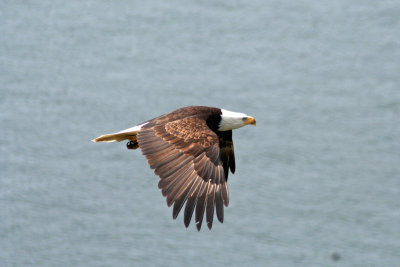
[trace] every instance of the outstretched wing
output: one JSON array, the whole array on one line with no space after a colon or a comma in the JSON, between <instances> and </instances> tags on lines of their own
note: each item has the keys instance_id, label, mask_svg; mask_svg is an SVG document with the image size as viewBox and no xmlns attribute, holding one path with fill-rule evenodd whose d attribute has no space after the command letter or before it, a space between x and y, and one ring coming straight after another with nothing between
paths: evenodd
<instances>
[{"instance_id":1,"label":"outstretched wing","mask_svg":"<svg viewBox=\"0 0 400 267\"><path fill-rule=\"evenodd\" d=\"M225 145L220 150L220 137L208 127L205 120L195 116L185 118L160 124L151 122L140 130L138 134L139 145L149 164L156 174L161 178L158 185L166 199L168 207L173 204L173 219L177 217L185 202L184 223L187 228L195 209L196 228L200 231L204 213L206 213L207 225L211 230L215 207L218 220L223 223L223 205L228 206L229 197L226 179L227 179L228 167L234 172L233 146ZM231 144L232 139L226 141Z\"/></svg>"}]
</instances>

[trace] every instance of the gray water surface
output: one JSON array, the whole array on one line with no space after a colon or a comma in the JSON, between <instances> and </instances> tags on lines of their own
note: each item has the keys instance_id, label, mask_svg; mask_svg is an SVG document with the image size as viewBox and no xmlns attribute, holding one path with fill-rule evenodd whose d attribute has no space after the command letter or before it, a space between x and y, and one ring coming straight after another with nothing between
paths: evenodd
<instances>
[{"instance_id":1,"label":"gray water surface","mask_svg":"<svg viewBox=\"0 0 400 267\"><path fill-rule=\"evenodd\" d=\"M400 1L173 1L2 1L0 9L0 266L400 266ZM182 215L175 222L157 186L158 180L139 151L127 151L125 143L95 144L89 141L98 135L123 129L186 105L209 105L247 113L257 119L257 127L245 127L234 132L237 172L229 177L230 205L225 211L225 223L215 222L211 232L205 227L198 233L193 223L185 230Z\"/></svg>"}]
</instances>

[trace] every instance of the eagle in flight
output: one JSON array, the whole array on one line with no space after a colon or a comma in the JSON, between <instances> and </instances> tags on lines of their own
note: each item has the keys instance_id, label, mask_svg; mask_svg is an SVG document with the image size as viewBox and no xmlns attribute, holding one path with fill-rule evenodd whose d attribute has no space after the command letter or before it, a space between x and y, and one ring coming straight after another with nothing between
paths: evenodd
<instances>
[{"instance_id":1,"label":"eagle in flight","mask_svg":"<svg viewBox=\"0 0 400 267\"><path fill-rule=\"evenodd\" d=\"M173 204L173 220L177 217L185 202L184 217L184 224L188 228L194 211L197 230L201 229L204 214L205 212L207 225L211 231L215 209L218 220L222 223L224 218L223 206L229 206L229 196L227 182L229 170L233 173L235 172L235 161L232 137L232 130L249 124L256 125L256 120L252 117L245 114L212 107L198 106L190 106L181 108L138 125L116 133L102 135L92 140L94 142L110 142L128 140L127 149L136 149L140 147L150 166L160 178L158 185L169 207Z\"/></svg>"}]
</instances>

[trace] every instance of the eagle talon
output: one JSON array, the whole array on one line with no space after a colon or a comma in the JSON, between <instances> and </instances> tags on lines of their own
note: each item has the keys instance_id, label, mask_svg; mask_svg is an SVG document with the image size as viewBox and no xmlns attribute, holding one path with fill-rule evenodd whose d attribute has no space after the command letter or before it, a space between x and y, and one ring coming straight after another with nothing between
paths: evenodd
<instances>
[{"instance_id":1,"label":"eagle talon","mask_svg":"<svg viewBox=\"0 0 400 267\"><path fill-rule=\"evenodd\" d=\"M128 150L129 149L137 149L139 146L138 142L134 141L130 141L126 144Z\"/></svg>"}]
</instances>

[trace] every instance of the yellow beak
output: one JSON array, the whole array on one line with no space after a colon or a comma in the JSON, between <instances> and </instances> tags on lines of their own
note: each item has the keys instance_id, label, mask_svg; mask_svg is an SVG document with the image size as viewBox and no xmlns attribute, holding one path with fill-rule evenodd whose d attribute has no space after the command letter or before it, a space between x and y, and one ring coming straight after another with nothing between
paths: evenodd
<instances>
[{"instance_id":1,"label":"yellow beak","mask_svg":"<svg viewBox=\"0 0 400 267\"><path fill-rule=\"evenodd\" d=\"M252 125L256 125L256 121L254 117L249 116L246 120L245 123L247 125L251 124Z\"/></svg>"}]
</instances>

